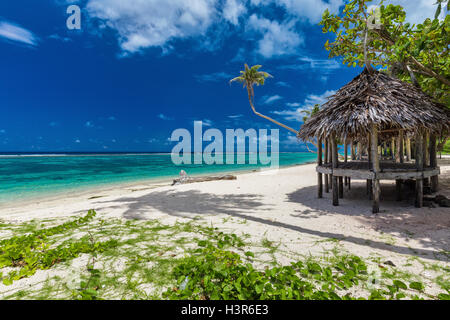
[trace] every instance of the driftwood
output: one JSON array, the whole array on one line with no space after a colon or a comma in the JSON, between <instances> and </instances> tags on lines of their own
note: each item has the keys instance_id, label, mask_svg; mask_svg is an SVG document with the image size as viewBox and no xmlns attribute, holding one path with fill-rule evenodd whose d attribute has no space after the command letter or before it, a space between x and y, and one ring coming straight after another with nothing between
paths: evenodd
<instances>
[{"instance_id":1,"label":"driftwood","mask_svg":"<svg viewBox=\"0 0 450 320\"><path fill-rule=\"evenodd\" d=\"M233 175L210 176L206 176L192 177L188 176L185 171L182 170L179 178L173 180L172 186L177 185L183 184L187 184L201 182L213 181L226 180L237 180L237 177Z\"/></svg>"}]
</instances>

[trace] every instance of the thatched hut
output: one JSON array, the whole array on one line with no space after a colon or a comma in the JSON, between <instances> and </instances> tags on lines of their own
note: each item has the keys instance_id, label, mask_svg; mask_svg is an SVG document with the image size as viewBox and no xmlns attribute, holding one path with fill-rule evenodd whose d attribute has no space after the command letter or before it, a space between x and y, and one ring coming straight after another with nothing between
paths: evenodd
<instances>
[{"instance_id":1,"label":"thatched hut","mask_svg":"<svg viewBox=\"0 0 450 320\"><path fill-rule=\"evenodd\" d=\"M344 196L344 182L350 188L351 178L367 180L368 195L373 198L373 213L379 213L380 180L396 180L398 198L401 199L402 181L416 179L416 207L423 206L423 183L430 183L430 188L436 191L440 172L436 156L436 138L449 132L450 126L450 115L448 109L444 106L434 103L432 99L415 86L401 81L385 73L365 68L363 72L329 98L318 113L309 119L302 127L298 136L305 141L317 140L318 150L318 196L322 198L323 186L322 176L325 175L325 192L331 187L333 191L333 205L339 205L339 198ZM339 142L344 145L345 154L343 163L339 161L338 150ZM352 161L348 161L347 152L349 143L351 147ZM412 163L411 145L414 149L415 161ZM325 147L325 157L323 157L323 143ZM406 150L406 160L404 155Z\"/></svg>"}]
</instances>

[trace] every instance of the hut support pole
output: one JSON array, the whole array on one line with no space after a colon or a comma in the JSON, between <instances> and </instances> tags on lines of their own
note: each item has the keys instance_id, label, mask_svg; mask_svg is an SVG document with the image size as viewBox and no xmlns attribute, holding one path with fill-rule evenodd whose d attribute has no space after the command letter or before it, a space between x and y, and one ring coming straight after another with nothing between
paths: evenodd
<instances>
[{"instance_id":1,"label":"hut support pole","mask_svg":"<svg viewBox=\"0 0 450 320\"><path fill-rule=\"evenodd\" d=\"M366 184L366 191L369 197L369 201L373 199L373 180L371 179L367 179ZM371 132L368 139L367 152L369 165L369 169L372 165L372 156L371 147L372 149L371 137L372 133Z\"/></svg>"},{"instance_id":2,"label":"hut support pole","mask_svg":"<svg viewBox=\"0 0 450 320\"><path fill-rule=\"evenodd\" d=\"M429 133L427 132L425 132L423 138L423 156L424 168L425 168L429 167L430 161L429 145L428 144ZM429 187L430 185L430 179L426 178L424 178L424 186Z\"/></svg>"},{"instance_id":3,"label":"hut support pole","mask_svg":"<svg viewBox=\"0 0 450 320\"><path fill-rule=\"evenodd\" d=\"M434 134L430 135L430 142L429 146L430 150L430 167L433 168L437 168L437 153L436 140L436 136L437 135ZM438 191L438 176L432 176L431 179L431 192L433 193Z\"/></svg>"},{"instance_id":4,"label":"hut support pole","mask_svg":"<svg viewBox=\"0 0 450 320\"><path fill-rule=\"evenodd\" d=\"M402 163L404 162L403 147L403 131L400 130L396 142L395 159L397 163ZM400 179L396 179L396 200L401 202L402 198L402 185L403 181Z\"/></svg>"},{"instance_id":5,"label":"hut support pole","mask_svg":"<svg viewBox=\"0 0 450 320\"><path fill-rule=\"evenodd\" d=\"M347 163L348 161L348 145L347 140L345 140L344 147L345 148L344 153L344 162ZM348 185L348 177L345 177L344 180L345 187L346 186Z\"/></svg>"},{"instance_id":6,"label":"hut support pole","mask_svg":"<svg viewBox=\"0 0 450 320\"><path fill-rule=\"evenodd\" d=\"M329 151L329 146L328 139L325 139L325 143L324 148L325 148L324 153L324 161L327 165L329 162L329 154L328 149ZM324 176L325 188L325 192L328 193L329 193L329 181L328 176L326 173Z\"/></svg>"},{"instance_id":7,"label":"hut support pole","mask_svg":"<svg viewBox=\"0 0 450 320\"><path fill-rule=\"evenodd\" d=\"M357 160L361 160L362 158L362 143L358 141L357 144Z\"/></svg>"},{"instance_id":8,"label":"hut support pole","mask_svg":"<svg viewBox=\"0 0 450 320\"><path fill-rule=\"evenodd\" d=\"M406 138L406 159L408 162L411 161L411 140L410 138Z\"/></svg>"},{"instance_id":9,"label":"hut support pole","mask_svg":"<svg viewBox=\"0 0 450 320\"><path fill-rule=\"evenodd\" d=\"M393 160L396 160L396 156L395 143L395 138L392 138L391 141L390 149L391 151L391 155Z\"/></svg>"},{"instance_id":10,"label":"hut support pole","mask_svg":"<svg viewBox=\"0 0 450 320\"><path fill-rule=\"evenodd\" d=\"M322 173L318 173L318 198L322 198L323 196L323 190L322 177ZM322 143L321 139L318 139L318 165L319 167L322 166Z\"/></svg>"},{"instance_id":11,"label":"hut support pole","mask_svg":"<svg viewBox=\"0 0 450 320\"><path fill-rule=\"evenodd\" d=\"M416 137L416 166L417 170L423 172L423 134L419 133L418 133ZM416 195L415 206L420 209L423 205L423 179L421 178L417 178L416 181Z\"/></svg>"},{"instance_id":12,"label":"hut support pole","mask_svg":"<svg viewBox=\"0 0 450 320\"><path fill-rule=\"evenodd\" d=\"M333 174L332 177L332 186L333 202L333 206L338 206L339 204L338 177ZM333 169L338 168L338 160L337 143L335 138L334 135L331 139L332 153L332 163Z\"/></svg>"},{"instance_id":13,"label":"hut support pole","mask_svg":"<svg viewBox=\"0 0 450 320\"><path fill-rule=\"evenodd\" d=\"M356 160L356 153L354 141L351 141L351 158L352 160Z\"/></svg>"},{"instance_id":14,"label":"hut support pole","mask_svg":"<svg viewBox=\"0 0 450 320\"><path fill-rule=\"evenodd\" d=\"M328 154L329 163L332 164L332 140L330 137L329 141L328 146L329 147ZM330 190L331 189L333 188L332 181L332 174L330 174L328 176Z\"/></svg>"},{"instance_id":15,"label":"hut support pole","mask_svg":"<svg viewBox=\"0 0 450 320\"><path fill-rule=\"evenodd\" d=\"M378 175L380 171L380 166L378 152L378 132L377 128L375 124L373 124L371 130L371 159L372 169L375 176L373 180L373 213L375 214L379 213L380 209L379 210L380 204L379 205L380 198L380 182L378 178Z\"/></svg>"}]
</instances>

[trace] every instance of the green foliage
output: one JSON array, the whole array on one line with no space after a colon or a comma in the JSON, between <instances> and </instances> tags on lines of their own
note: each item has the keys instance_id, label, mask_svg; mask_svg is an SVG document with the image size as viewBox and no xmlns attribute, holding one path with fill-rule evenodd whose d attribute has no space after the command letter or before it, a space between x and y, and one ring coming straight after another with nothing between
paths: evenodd
<instances>
[{"instance_id":1,"label":"green foliage","mask_svg":"<svg viewBox=\"0 0 450 320\"><path fill-rule=\"evenodd\" d=\"M304 123L310 118L316 114L320 111L320 106L319 104L315 104L310 110L306 110L300 111L306 115L303 117L303 121Z\"/></svg>"},{"instance_id":2,"label":"green foliage","mask_svg":"<svg viewBox=\"0 0 450 320\"><path fill-rule=\"evenodd\" d=\"M101 287L101 274L100 270L96 269L92 266L88 266L88 271L90 275L88 281L81 281L79 290L73 292L73 298L76 300L103 300L98 297L100 291L98 291Z\"/></svg>"},{"instance_id":3,"label":"green foliage","mask_svg":"<svg viewBox=\"0 0 450 320\"><path fill-rule=\"evenodd\" d=\"M380 20L381 28L369 29L368 56L373 65L388 68L402 80L411 80L406 66L409 66L414 73L422 89L441 103L450 106L450 99L448 87L450 82L450 63L448 43L450 43L450 16L446 15L445 20L433 19L426 19L423 23L416 25L405 23L406 13L400 5L380 5ZM328 10L324 11L321 23L324 33L330 32L335 34L335 39L331 43L328 39L324 46L329 52L330 57L342 57L343 63L349 66L365 66L363 41L368 19L371 13L367 13L369 0L351 0L346 5L341 14L330 14ZM440 11L443 3L448 1L438 0L438 11Z\"/></svg>"},{"instance_id":4,"label":"green foliage","mask_svg":"<svg viewBox=\"0 0 450 320\"><path fill-rule=\"evenodd\" d=\"M250 67L245 63L245 70L240 72L241 75L230 80L230 84L233 82L237 82L242 83L244 87L247 87L251 96L255 96L254 95L253 85L257 84L257 86L265 84L265 79L273 77L269 73L258 70L263 66L257 65Z\"/></svg>"},{"instance_id":5,"label":"green foliage","mask_svg":"<svg viewBox=\"0 0 450 320\"><path fill-rule=\"evenodd\" d=\"M204 241L199 244L200 248L196 250L195 254L186 258L175 268L173 275L177 280L177 287L167 290L163 295L170 299L230 300L255 300L284 299L331 300L354 299L349 295L340 296L337 292L341 289L350 289L367 275L367 268L365 264L360 258L352 256L343 258L330 267L323 267L312 261L293 263L289 266L276 267L262 271L255 269L251 263L245 263L238 253L217 248L212 242ZM254 253L246 252L246 257L253 257Z\"/></svg>"},{"instance_id":6,"label":"green foliage","mask_svg":"<svg viewBox=\"0 0 450 320\"><path fill-rule=\"evenodd\" d=\"M87 223L93 219L96 214L94 210L90 210L86 216L77 219L51 228L34 231L30 234L22 236L17 236L0 241L0 269L6 267L12 267L17 269L10 272L7 276L0 274L0 279L6 285L10 285L16 280L31 276L39 269L48 269L58 263L78 257L82 253L102 252L106 249L116 245L116 241L97 242L91 245L87 236L77 240L62 243L54 248L51 248L48 242L50 237L79 227Z\"/></svg>"}]
</instances>

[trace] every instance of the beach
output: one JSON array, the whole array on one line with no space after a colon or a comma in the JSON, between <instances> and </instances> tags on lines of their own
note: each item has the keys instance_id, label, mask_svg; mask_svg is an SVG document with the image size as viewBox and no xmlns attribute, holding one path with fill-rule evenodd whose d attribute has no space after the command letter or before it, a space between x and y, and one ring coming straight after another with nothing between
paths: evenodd
<instances>
[{"instance_id":1,"label":"beach","mask_svg":"<svg viewBox=\"0 0 450 320\"><path fill-rule=\"evenodd\" d=\"M450 217L448 208L415 208L413 199L395 202L395 184L387 181L382 182L381 213L377 215L372 214L370 201L365 194L365 181L353 181L351 191L346 190L339 207L333 207L329 193L325 193L323 199L318 199L316 189L317 177L314 163L262 172L238 173L235 181L215 181L173 186L167 181L156 184L137 183L54 198L2 208L0 212L0 222L15 224L33 220L64 219L83 215L90 209L94 209L101 219L156 220L164 224L173 224L180 221L195 221L205 225L211 225L236 234L247 234L251 242L258 243L264 238L279 245L280 252L290 252L304 256L320 256L336 247L343 252L383 262L387 261L414 274L427 276L431 279L435 276L434 271L424 267L426 263L448 268L450 246L449 239ZM445 165L441 168L440 193L450 197L450 165ZM292 261L293 255L280 254L276 259L282 265ZM425 281L431 292L438 290L431 280ZM15 282L14 287L22 281L32 281L26 279ZM41 276L48 275L44 270Z\"/></svg>"}]
</instances>

